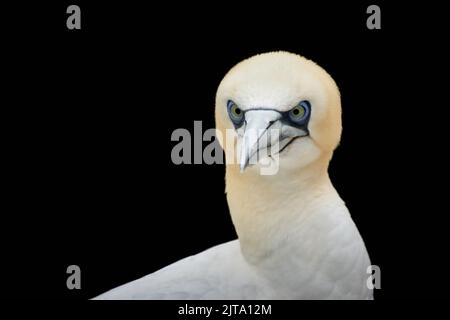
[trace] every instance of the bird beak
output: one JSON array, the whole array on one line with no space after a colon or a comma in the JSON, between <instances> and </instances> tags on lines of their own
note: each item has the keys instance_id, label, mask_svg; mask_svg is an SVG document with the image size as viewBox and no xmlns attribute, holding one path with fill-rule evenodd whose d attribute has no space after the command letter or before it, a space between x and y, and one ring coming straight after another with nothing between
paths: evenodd
<instances>
[{"instance_id":1,"label":"bird beak","mask_svg":"<svg viewBox=\"0 0 450 320\"><path fill-rule=\"evenodd\" d=\"M278 120L281 118L281 113L271 110L248 110L246 113L246 121L238 134L241 138L240 155L239 161L241 173L251 164L254 164L257 160L259 151L264 150L269 155L268 148L278 143L280 135L280 124Z\"/></svg>"}]
</instances>

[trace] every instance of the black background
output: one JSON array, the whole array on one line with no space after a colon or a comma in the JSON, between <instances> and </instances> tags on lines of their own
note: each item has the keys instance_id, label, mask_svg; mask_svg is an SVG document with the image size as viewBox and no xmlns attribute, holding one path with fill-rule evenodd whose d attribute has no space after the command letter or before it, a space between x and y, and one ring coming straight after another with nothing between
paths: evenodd
<instances>
[{"instance_id":1,"label":"black background","mask_svg":"<svg viewBox=\"0 0 450 320\"><path fill-rule=\"evenodd\" d=\"M376 1L382 9L382 30L366 29L366 7L373 2L348 3L274 2L269 4L220 2L213 5L194 3L157 5L120 2L59 2L24 4L4 13L15 16L8 26L5 64L8 68L5 96L5 146L10 148L3 158L8 161L2 226L4 279L2 284L9 297L30 298L86 299L157 270L184 257L236 237L229 215L224 192L224 165L174 165L171 161L171 132L178 127L193 130L193 120L202 120L204 129L214 127L214 96L220 80L234 64L254 54L275 50L288 50L314 60L332 75L341 90L343 111L343 137L329 168L332 181L347 205L366 243L372 263L381 266L382 289L376 292L376 299L397 298L438 298L446 295L448 283L445 263L446 239L444 218L448 210L440 209L435 199L444 197L444 189L427 180L438 176L440 161L430 159L440 155L437 140L443 127L430 125L445 114L441 106L431 104L437 80L430 76L430 63L440 60L431 48L435 38L439 41L436 13L443 9L436 6L420 7L404 4L397 7ZM66 7L73 3L81 6L82 30L66 30ZM66 289L66 267L72 264L80 265L82 273L82 290Z\"/></svg>"}]
</instances>

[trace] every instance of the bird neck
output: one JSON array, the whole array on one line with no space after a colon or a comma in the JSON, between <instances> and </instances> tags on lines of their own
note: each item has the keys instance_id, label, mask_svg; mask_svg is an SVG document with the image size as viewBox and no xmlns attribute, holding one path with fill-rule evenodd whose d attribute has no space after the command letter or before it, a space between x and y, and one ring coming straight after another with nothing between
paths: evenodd
<instances>
[{"instance_id":1,"label":"bird neck","mask_svg":"<svg viewBox=\"0 0 450 320\"><path fill-rule=\"evenodd\" d=\"M325 157L295 172L283 172L281 169L277 175L269 176L264 176L250 172L241 173L234 167L227 168L226 175L227 195L230 211L239 239L242 253L248 262L256 265L268 258L272 259L274 254L292 249L292 247L305 245L299 242L297 235L302 227L311 221L310 216L319 215L324 211L324 205L342 203L329 178L327 170L330 157Z\"/></svg>"}]
</instances>

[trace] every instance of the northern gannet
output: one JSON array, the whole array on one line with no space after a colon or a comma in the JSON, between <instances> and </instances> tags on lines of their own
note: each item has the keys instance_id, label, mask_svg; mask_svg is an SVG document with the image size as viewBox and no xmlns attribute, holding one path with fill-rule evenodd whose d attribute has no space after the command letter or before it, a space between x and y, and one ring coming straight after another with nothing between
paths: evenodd
<instances>
[{"instance_id":1,"label":"northern gannet","mask_svg":"<svg viewBox=\"0 0 450 320\"><path fill-rule=\"evenodd\" d=\"M226 153L226 193L232 219L239 239L210 248L196 255L188 257L144 277L111 290L95 299L373 299L373 293L366 284L370 262L364 243L346 207L333 186L328 175L328 165L341 136L341 116L340 93L334 81L328 73L312 61L298 55L286 52L270 52L254 56L239 63L226 74L217 91L215 116L217 131L234 130L237 140L231 147L239 149L236 164L227 153L227 143L220 142ZM270 140L260 138L267 133L269 127L278 128L279 157L267 155L270 165L277 165L277 174L263 176L260 172L260 161L251 166L251 158L262 149L267 149ZM253 138L248 133L257 128L262 133Z\"/></svg>"}]
</instances>

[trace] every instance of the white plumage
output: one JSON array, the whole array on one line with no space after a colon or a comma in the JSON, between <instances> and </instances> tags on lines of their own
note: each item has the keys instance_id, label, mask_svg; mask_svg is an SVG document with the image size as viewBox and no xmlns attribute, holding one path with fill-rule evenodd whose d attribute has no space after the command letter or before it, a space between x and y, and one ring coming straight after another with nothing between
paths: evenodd
<instances>
[{"instance_id":1,"label":"white plumage","mask_svg":"<svg viewBox=\"0 0 450 320\"><path fill-rule=\"evenodd\" d=\"M273 52L255 56L240 63L227 74L219 86L216 99L216 126L222 133L227 129L236 131L237 143L231 143L239 155L237 163L227 155L226 190L230 211L239 239L209 249L196 255L184 259L156 272L102 294L96 299L372 299L372 292L366 285L370 261L362 239L347 209L334 188L327 173L328 165L341 134L341 112L339 91L332 78L316 64L300 56L285 52ZM256 150L267 149L267 144L261 147L262 134L253 140L248 137L251 129L266 129L272 125L280 130L279 144L280 154L263 159L278 169L276 175L260 175L261 159L257 159L255 165L249 165ZM297 120L290 112L301 100L302 111L309 110L308 118ZM240 109L231 117L229 105ZM220 142L226 151L228 145L225 140Z\"/></svg>"}]
</instances>

